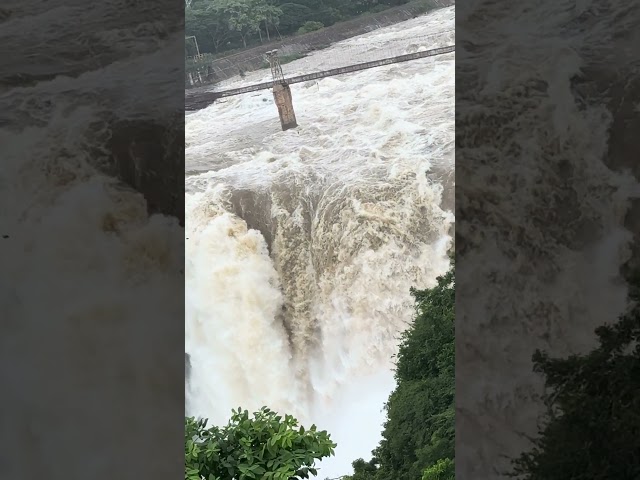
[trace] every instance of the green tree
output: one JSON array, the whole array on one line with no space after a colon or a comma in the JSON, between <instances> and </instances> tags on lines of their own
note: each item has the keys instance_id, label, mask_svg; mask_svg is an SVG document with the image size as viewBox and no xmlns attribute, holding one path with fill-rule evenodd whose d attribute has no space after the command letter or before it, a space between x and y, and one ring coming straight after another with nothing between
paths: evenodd
<instances>
[{"instance_id":1,"label":"green tree","mask_svg":"<svg viewBox=\"0 0 640 480\"><path fill-rule=\"evenodd\" d=\"M304 31L311 31L302 26L307 22L329 26L363 13L380 11L385 8L407 2L407 0L227 0L185 0L185 31L188 37L193 35L197 37L201 53L221 52L240 47L246 47L257 37L262 41L264 32L270 41L274 30L278 36L296 34L302 27Z\"/></svg>"},{"instance_id":2,"label":"green tree","mask_svg":"<svg viewBox=\"0 0 640 480\"><path fill-rule=\"evenodd\" d=\"M202 0L185 10L185 30L188 35L193 35L202 42L203 38L208 43L203 43L203 46L207 44L211 45L215 52L219 52L222 48L231 38L233 33L229 26L229 15L222 7L221 3L217 1L204 1Z\"/></svg>"},{"instance_id":3,"label":"green tree","mask_svg":"<svg viewBox=\"0 0 640 480\"><path fill-rule=\"evenodd\" d=\"M246 409L233 410L231 419L225 427L221 428L214 426L207 428L207 420L185 417L185 480L248 480L252 479L271 480L285 480L304 479L316 474L315 461L333 455L336 444L331 441L330 436L326 431L318 431L314 424L307 431L290 415L281 416L265 407L251 417Z\"/></svg>"},{"instance_id":4,"label":"green tree","mask_svg":"<svg viewBox=\"0 0 640 480\"><path fill-rule=\"evenodd\" d=\"M596 331L599 345L591 353L563 358L551 358L546 352L536 351L533 357L534 371L544 375L546 387L545 401L547 409L538 437L532 440L533 447L515 460L512 476L527 480L636 480L640 478L640 309L636 303L629 312L618 319L616 323L599 327Z\"/></svg>"},{"instance_id":5,"label":"green tree","mask_svg":"<svg viewBox=\"0 0 640 480\"><path fill-rule=\"evenodd\" d=\"M437 463L426 469L423 473L422 480L455 480L455 467L454 463L451 459L447 458L448 459L440 459Z\"/></svg>"},{"instance_id":6,"label":"green tree","mask_svg":"<svg viewBox=\"0 0 640 480\"><path fill-rule=\"evenodd\" d=\"M227 15L227 23L230 30L238 33L242 40L244 47L247 48L247 41L250 36L257 33L261 36L261 31L260 26L262 22L273 25L277 25L277 20L282 14L282 10L276 6L264 0L217 0L217 9Z\"/></svg>"},{"instance_id":7,"label":"green tree","mask_svg":"<svg viewBox=\"0 0 640 480\"><path fill-rule=\"evenodd\" d=\"M453 477L455 438L454 406L455 388L455 337L454 333L455 311L455 272L453 267L446 275L439 277L437 285L433 289L411 291L416 300L416 316L414 322L402 335L397 360L395 374L397 385L386 405L387 419L385 423L380 444L373 452L374 459L367 463L360 459L353 463L354 473L350 480L415 480L429 474L428 479L448 480Z\"/></svg>"},{"instance_id":8,"label":"green tree","mask_svg":"<svg viewBox=\"0 0 640 480\"><path fill-rule=\"evenodd\" d=\"M355 473L351 476L347 476L345 480L374 480L378 471L378 463L375 457L367 463L364 459L359 459L351 463Z\"/></svg>"},{"instance_id":9,"label":"green tree","mask_svg":"<svg viewBox=\"0 0 640 480\"><path fill-rule=\"evenodd\" d=\"M454 268L438 280L438 284L432 289L411 291L416 299L417 316L412 326L403 334L397 360L396 372L397 388L391 395L386 407L388 418L383 431L383 440L374 455L380 460L381 478L391 480L413 480L421 477L425 468L435 464L441 459L454 459L455 438L454 411L455 383L455 337L454 333L455 317L455 291Z\"/></svg>"},{"instance_id":10,"label":"green tree","mask_svg":"<svg viewBox=\"0 0 640 480\"><path fill-rule=\"evenodd\" d=\"M263 0L256 3L256 7L258 16L265 27L265 31L267 35L267 40L270 40L270 36L269 27L272 26L278 31L277 29L280 22L280 17L284 14L281 8L271 3L271 0ZM261 29L260 26L258 32L259 32L261 41L262 41Z\"/></svg>"},{"instance_id":11,"label":"green tree","mask_svg":"<svg viewBox=\"0 0 640 480\"><path fill-rule=\"evenodd\" d=\"M303 3L274 0L283 13L279 20L280 22L281 31L285 34L290 34L294 32L306 21L314 15L314 11L313 7Z\"/></svg>"},{"instance_id":12,"label":"green tree","mask_svg":"<svg viewBox=\"0 0 640 480\"><path fill-rule=\"evenodd\" d=\"M218 0L219 6L218 8L227 15L227 23L230 30L239 34L246 49L247 46L247 38L259 30L260 19L254 9L251 1L245 0Z\"/></svg>"}]
</instances>

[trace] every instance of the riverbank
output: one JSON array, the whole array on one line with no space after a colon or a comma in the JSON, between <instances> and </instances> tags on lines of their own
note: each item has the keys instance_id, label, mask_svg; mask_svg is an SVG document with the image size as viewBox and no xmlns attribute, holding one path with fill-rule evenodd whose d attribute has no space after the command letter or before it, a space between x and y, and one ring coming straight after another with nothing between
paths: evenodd
<instances>
[{"instance_id":1,"label":"riverbank","mask_svg":"<svg viewBox=\"0 0 640 480\"><path fill-rule=\"evenodd\" d=\"M305 34L288 37L237 53L216 59L208 63L204 63L197 73L186 72L185 86L190 92L197 92L198 88L205 88L238 75L257 70L265 67L264 55L267 51L278 49L282 57L294 60L302 57L314 51L327 48L334 43L417 17L430 11L449 6L455 4L455 0L419 0L398 7L394 7L376 14L368 14L315 31Z\"/></svg>"}]
</instances>

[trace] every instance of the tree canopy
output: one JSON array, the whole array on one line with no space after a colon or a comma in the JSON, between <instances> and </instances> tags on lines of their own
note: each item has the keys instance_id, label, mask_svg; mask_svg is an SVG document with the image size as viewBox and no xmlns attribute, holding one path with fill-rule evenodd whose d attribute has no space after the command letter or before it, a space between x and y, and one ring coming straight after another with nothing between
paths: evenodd
<instances>
[{"instance_id":1,"label":"tree canopy","mask_svg":"<svg viewBox=\"0 0 640 480\"><path fill-rule=\"evenodd\" d=\"M186 0L185 5L185 31L187 36L195 36L201 53L218 53L233 49L246 47L276 37L293 34L297 32L304 33L368 12L380 11L388 7L405 4L410 0L229 0ZM195 55L195 44L186 42L187 56Z\"/></svg>"},{"instance_id":2,"label":"tree canopy","mask_svg":"<svg viewBox=\"0 0 640 480\"><path fill-rule=\"evenodd\" d=\"M325 431L318 431L314 424L307 430L293 417L289 415L281 416L264 406L260 411L250 416L248 410L233 410L231 419L225 427L207 427L207 420L185 417L185 480L295 480L309 478L316 475L315 461L333 455L336 444L332 442L329 434Z\"/></svg>"},{"instance_id":3,"label":"tree canopy","mask_svg":"<svg viewBox=\"0 0 640 480\"><path fill-rule=\"evenodd\" d=\"M385 423L380 444L372 453L373 457L369 462L359 459L353 462L354 473L349 480L454 480L455 435L454 408L455 337L454 333L455 311L455 277L453 267L446 275L438 278L438 284L432 289L411 291L416 301L416 316L412 325L402 335L395 372L397 384L386 405L387 419Z\"/></svg>"}]
</instances>

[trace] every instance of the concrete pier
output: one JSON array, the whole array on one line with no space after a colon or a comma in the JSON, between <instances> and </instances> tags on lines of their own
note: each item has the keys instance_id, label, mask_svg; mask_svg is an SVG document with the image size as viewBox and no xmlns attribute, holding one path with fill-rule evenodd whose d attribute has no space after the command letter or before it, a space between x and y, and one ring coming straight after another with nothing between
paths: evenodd
<instances>
[{"instance_id":1,"label":"concrete pier","mask_svg":"<svg viewBox=\"0 0 640 480\"><path fill-rule=\"evenodd\" d=\"M281 123L282 129L284 131L298 126L293 107L290 86L284 83L279 83L273 86L273 93L276 105L277 106Z\"/></svg>"}]
</instances>

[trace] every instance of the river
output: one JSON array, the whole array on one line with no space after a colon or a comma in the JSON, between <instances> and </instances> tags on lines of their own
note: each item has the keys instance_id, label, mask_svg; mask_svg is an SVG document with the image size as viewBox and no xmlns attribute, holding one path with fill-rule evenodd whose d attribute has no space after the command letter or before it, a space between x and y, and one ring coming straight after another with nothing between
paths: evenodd
<instances>
[{"instance_id":1,"label":"river","mask_svg":"<svg viewBox=\"0 0 640 480\"><path fill-rule=\"evenodd\" d=\"M414 311L410 287L429 288L448 268L453 231L454 145L454 53L291 86L299 128L282 132L270 90L226 99L186 117L186 350L192 363L187 391L188 412L224 424L235 406L256 410L263 405L295 415L304 425L314 422L337 442L336 456L321 463L319 477L333 477L351 472L350 463L358 457L368 458L380 439L384 403L394 386L392 356L396 353L399 333L411 322ZM330 66L356 43L380 46L405 42L404 52L453 44L455 7L449 7L345 41L283 67L287 76ZM230 87L270 77L268 69L226 82ZM434 34L424 45L414 39ZM353 63L363 61L355 53Z\"/></svg>"}]
</instances>

